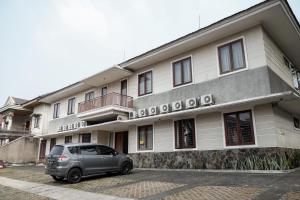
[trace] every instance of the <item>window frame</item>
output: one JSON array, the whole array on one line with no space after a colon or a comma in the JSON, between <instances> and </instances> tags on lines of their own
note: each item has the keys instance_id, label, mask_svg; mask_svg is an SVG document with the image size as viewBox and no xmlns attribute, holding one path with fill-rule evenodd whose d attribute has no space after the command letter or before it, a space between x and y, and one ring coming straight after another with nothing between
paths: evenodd
<instances>
[{"instance_id":1,"label":"window frame","mask_svg":"<svg viewBox=\"0 0 300 200\"><path fill-rule=\"evenodd\" d=\"M60 103L55 103L53 107L53 119L55 119L59 118L60 112Z\"/></svg>"},{"instance_id":2,"label":"window frame","mask_svg":"<svg viewBox=\"0 0 300 200\"><path fill-rule=\"evenodd\" d=\"M67 115L75 114L76 99L76 97L71 97L73 98L69 98L68 101L68 106ZM70 101L73 101L73 104L71 106L71 111L70 108Z\"/></svg>"},{"instance_id":3,"label":"window frame","mask_svg":"<svg viewBox=\"0 0 300 200\"><path fill-rule=\"evenodd\" d=\"M36 115L35 117L34 115L34 120L33 127L36 128L40 128L40 122L41 116L40 115Z\"/></svg>"},{"instance_id":4,"label":"window frame","mask_svg":"<svg viewBox=\"0 0 300 200\"><path fill-rule=\"evenodd\" d=\"M174 144L173 142L174 146L174 150L177 151L191 150L195 150L197 147L197 136L196 123L196 119L194 118L181 118L183 119L179 119L173 120L173 128ZM194 121L194 125L193 129L194 133L193 142L194 145L189 147L183 147L177 148L176 144L177 142L176 126L176 122L181 121L183 120L192 120Z\"/></svg>"},{"instance_id":5,"label":"window frame","mask_svg":"<svg viewBox=\"0 0 300 200\"><path fill-rule=\"evenodd\" d=\"M293 119L293 126L296 130L300 130L300 119L299 118L294 116ZM295 120L298 120L299 127L296 127L296 124Z\"/></svg>"},{"instance_id":6,"label":"window frame","mask_svg":"<svg viewBox=\"0 0 300 200\"><path fill-rule=\"evenodd\" d=\"M224 138L224 147L227 148L238 148L242 147L245 148L250 147L257 146L256 130L255 126L255 122L254 113L253 109L248 109L244 110L230 112L222 113L222 119ZM240 144L242 143L232 145L228 145L227 142L227 125L225 122L225 115L236 114L236 115L240 113L244 113L246 112L250 112L251 123L252 133L252 140L253 138L252 144ZM241 138L241 135L237 136L240 138Z\"/></svg>"},{"instance_id":7,"label":"window frame","mask_svg":"<svg viewBox=\"0 0 300 200\"><path fill-rule=\"evenodd\" d=\"M152 70L148 70L148 71L143 72L139 74L138 75L138 95L139 97L142 96L148 95L153 93L153 72ZM140 91L141 91L140 88L140 77L144 76L145 77L146 77L146 74L150 73L151 73L151 91L147 92L146 91L146 78L145 78L144 83L144 89L145 93L141 94Z\"/></svg>"},{"instance_id":8,"label":"window frame","mask_svg":"<svg viewBox=\"0 0 300 200\"><path fill-rule=\"evenodd\" d=\"M188 56L175 60L171 62L172 70L173 86L173 88L175 88L186 85L193 83L193 62L191 54L190 56ZM190 81L186 82L184 82L184 72L183 68L184 69L182 62L186 60L190 60ZM177 64L178 63L182 63L180 64L181 66L181 78L182 82L181 83L176 85L175 82L176 82L175 79L175 64Z\"/></svg>"},{"instance_id":9,"label":"window frame","mask_svg":"<svg viewBox=\"0 0 300 200\"><path fill-rule=\"evenodd\" d=\"M101 89L101 96L105 96L108 94L108 86L103 86ZM104 95L103 92L104 94L104 90L106 90L106 94Z\"/></svg>"},{"instance_id":10,"label":"window frame","mask_svg":"<svg viewBox=\"0 0 300 200\"><path fill-rule=\"evenodd\" d=\"M84 143L88 144L92 143L92 134L90 133L81 133L83 134L79 134L79 143ZM90 139L90 141L88 142L83 142L83 136L87 136L85 135L89 135Z\"/></svg>"},{"instance_id":11,"label":"window frame","mask_svg":"<svg viewBox=\"0 0 300 200\"><path fill-rule=\"evenodd\" d=\"M128 79L124 79L120 81L120 94L124 96L127 96L128 94ZM126 94L123 94L122 91L123 82L126 82Z\"/></svg>"},{"instance_id":12,"label":"window frame","mask_svg":"<svg viewBox=\"0 0 300 200\"><path fill-rule=\"evenodd\" d=\"M136 142L137 146L136 148L137 152L150 152L154 151L154 124L144 124L146 125L137 126L136 129ZM145 149L140 149L139 139L140 139L139 129L142 128L146 128L144 127L150 128L148 127L152 128L152 149L149 148ZM147 144L148 132L147 130L147 137L145 139L146 142L143 142Z\"/></svg>"},{"instance_id":13,"label":"window frame","mask_svg":"<svg viewBox=\"0 0 300 200\"><path fill-rule=\"evenodd\" d=\"M95 97L95 92L93 91L88 91L90 92L86 92L85 95L85 102L88 101L90 101L94 99ZM93 94L93 98L87 100L87 95L91 96L92 92Z\"/></svg>"},{"instance_id":14,"label":"window frame","mask_svg":"<svg viewBox=\"0 0 300 200\"><path fill-rule=\"evenodd\" d=\"M73 138L72 135L68 135L70 136L65 136L65 141L64 142L65 144L69 144L73 142ZM68 142L67 143L67 138L71 139L70 138L72 139Z\"/></svg>"},{"instance_id":15,"label":"window frame","mask_svg":"<svg viewBox=\"0 0 300 200\"><path fill-rule=\"evenodd\" d=\"M244 37L239 37L225 42L217 45L217 49L216 47L217 53L217 58L218 64L219 76L227 75L242 71L248 69L247 57L245 41ZM238 42L241 41L242 47L243 58L244 64L245 66L241 68L237 69L233 69L233 67L232 62L233 64L232 44ZM220 50L223 47L227 47L225 46L229 46L230 54L230 70L225 72L222 71L222 66Z\"/></svg>"},{"instance_id":16,"label":"window frame","mask_svg":"<svg viewBox=\"0 0 300 200\"><path fill-rule=\"evenodd\" d=\"M50 145L49 143L50 150L51 152L52 148L56 145L56 138L50 138ZM54 142L53 143L53 141L54 141Z\"/></svg>"}]
</instances>

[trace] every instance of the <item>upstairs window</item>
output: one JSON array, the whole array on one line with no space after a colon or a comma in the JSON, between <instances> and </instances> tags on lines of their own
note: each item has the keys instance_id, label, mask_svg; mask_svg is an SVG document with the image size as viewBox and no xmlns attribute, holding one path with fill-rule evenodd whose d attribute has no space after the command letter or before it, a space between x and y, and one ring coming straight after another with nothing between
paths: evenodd
<instances>
[{"instance_id":1,"label":"upstairs window","mask_svg":"<svg viewBox=\"0 0 300 200\"><path fill-rule=\"evenodd\" d=\"M218 53L219 61L220 73L223 74L240 70L246 68L245 55L244 50L243 41L244 40L241 39L234 41L218 47Z\"/></svg>"},{"instance_id":2,"label":"upstairs window","mask_svg":"<svg viewBox=\"0 0 300 200\"><path fill-rule=\"evenodd\" d=\"M107 94L107 87L102 87L101 91L101 95L104 96L108 95Z\"/></svg>"},{"instance_id":3,"label":"upstairs window","mask_svg":"<svg viewBox=\"0 0 300 200\"><path fill-rule=\"evenodd\" d=\"M148 71L150 72L146 72L142 74L138 75L138 95L140 96L152 93L152 71Z\"/></svg>"},{"instance_id":4,"label":"upstairs window","mask_svg":"<svg viewBox=\"0 0 300 200\"><path fill-rule=\"evenodd\" d=\"M244 111L224 114L225 135L226 141L226 146L247 145L251 145L255 144L253 125L251 111L247 110L249 111Z\"/></svg>"},{"instance_id":5,"label":"upstairs window","mask_svg":"<svg viewBox=\"0 0 300 200\"><path fill-rule=\"evenodd\" d=\"M121 83L121 95L125 95L126 97L127 93L127 80L122 80Z\"/></svg>"},{"instance_id":6,"label":"upstairs window","mask_svg":"<svg viewBox=\"0 0 300 200\"><path fill-rule=\"evenodd\" d=\"M60 103L58 103L54 104L53 118L56 119L54 118L59 118L60 107Z\"/></svg>"},{"instance_id":7,"label":"upstairs window","mask_svg":"<svg viewBox=\"0 0 300 200\"><path fill-rule=\"evenodd\" d=\"M196 147L195 142L195 123L194 119L185 119L183 120L179 120L174 122L175 134L175 148L177 149L194 148Z\"/></svg>"},{"instance_id":8,"label":"upstairs window","mask_svg":"<svg viewBox=\"0 0 300 200\"><path fill-rule=\"evenodd\" d=\"M153 148L153 126L151 125L145 125L147 126L142 126L138 127L138 150L152 150Z\"/></svg>"},{"instance_id":9,"label":"upstairs window","mask_svg":"<svg viewBox=\"0 0 300 200\"><path fill-rule=\"evenodd\" d=\"M300 122L299 118L294 117L293 119L294 121L294 126L296 129L300 129Z\"/></svg>"},{"instance_id":10,"label":"upstairs window","mask_svg":"<svg viewBox=\"0 0 300 200\"><path fill-rule=\"evenodd\" d=\"M39 128L40 124L40 120L41 116L40 115L36 115L34 118L34 128Z\"/></svg>"},{"instance_id":11,"label":"upstairs window","mask_svg":"<svg viewBox=\"0 0 300 200\"><path fill-rule=\"evenodd\" d=\"M177 61L172 64L173 70L173 85L174 87L190 83L192 82L192 70L191 61L191 57L190 57L179 61Z\"/></svg>"},{"instance_id":12,"label":"upstairs window","mask_svg":"<svg viewBox=\"0 0 300 200\"><path fill-rule=\"evenodd\" d=\"M89 101L93 99L94 99L94 91L92 91L85 94L85 101Z\"/></svg>"},{"instance_id":13,"label":"upstairs window","mask_svg":"<svg viewBox=\"0 0 300 200\"><path fill-rule=\"evenodd\" d=\"M75 110L75 97L68 100L68 113L67 111L68 115L73 114L74 114Z\"/></svg>"}]
</instances>

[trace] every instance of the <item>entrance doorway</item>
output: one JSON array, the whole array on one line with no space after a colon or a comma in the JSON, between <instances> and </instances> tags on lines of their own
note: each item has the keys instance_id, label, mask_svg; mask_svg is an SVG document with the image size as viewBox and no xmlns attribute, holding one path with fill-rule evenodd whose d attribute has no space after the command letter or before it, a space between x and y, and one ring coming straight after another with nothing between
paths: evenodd
<instances>
[{"instance_id":1,"label":"entrance doorway","mask_svg":"<svg viewBox=\"0 0 300 200\"><path fill-rule=\"evenodd\" d=\"M116 151L120 153L124 153L127 154L128 152L128 132L126 131L124 132L116 132L115 135L115 147Z\"/></svg>"},{"instance_id":2,"label":"entrance doorway","mask_svg":"<svg viewBox=\"0 0 300 200\"><path fill-rule=\"evenodd\" d=\"M40 146L39 160L40 162L44 162L46 150L46 146L47 140L42 140Z\"/></svg>"}]
</instances>

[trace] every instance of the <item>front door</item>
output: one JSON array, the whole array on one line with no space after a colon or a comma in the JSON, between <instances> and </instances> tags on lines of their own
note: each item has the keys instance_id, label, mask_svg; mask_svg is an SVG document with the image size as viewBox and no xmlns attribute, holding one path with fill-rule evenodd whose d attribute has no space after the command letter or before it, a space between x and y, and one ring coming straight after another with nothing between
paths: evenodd
<instances>
[{"instance_id":1,"label":"front door","mask_svg":"<svg viewBox=\"0 0 300 200\"><path fill-rule=\"evenodd\" d=\"M47 140L42 140L40 146L39 160L40 162L44 162L46 150L46 144Z\"/></svg>"},{"instance_id":2,"label":"front door","mask_svg":"<svg viewBox=\"0 0 300 200\"><path fill-rule=\"evenodd\" d=\"M116 132L115 135L115 147L116 151L120 153L124 153L127 154L128 152L128 133L127 131L125 132Z\"/></svg>"}]
</instances>

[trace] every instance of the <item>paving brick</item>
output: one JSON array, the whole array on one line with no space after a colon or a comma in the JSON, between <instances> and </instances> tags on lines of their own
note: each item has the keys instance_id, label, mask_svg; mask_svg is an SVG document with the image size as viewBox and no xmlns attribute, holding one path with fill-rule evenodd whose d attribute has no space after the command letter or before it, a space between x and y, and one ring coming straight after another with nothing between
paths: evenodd
<instances>
[{"instance_id":1,"label":"paving brick","mask_svg":"<svg viewBox=\"0 0 300 200\"><path fill-rule=\"evenodd\" d=\"M164 200L218 200L230 200L234 199L245 200L250 200L257 196L259 194L265 190L261 188L247 187L235 187L213 186L199 186L191 189L185 190L181 192L165 197Z\"/></svg>"},{"instance_id":2,"label":"paving brick","mask_svg":"<svg viewBox=\"0 0 300 200\"><path fill-rule=\"evenodd\" d=\"M282 196L282 200L299 200L300 198L300 191L298 192L291 192L287 193Z\"/></svg>"}]
</instances>

